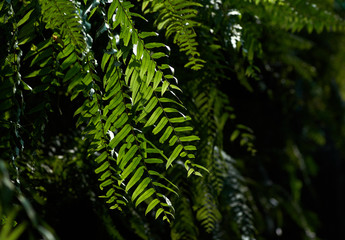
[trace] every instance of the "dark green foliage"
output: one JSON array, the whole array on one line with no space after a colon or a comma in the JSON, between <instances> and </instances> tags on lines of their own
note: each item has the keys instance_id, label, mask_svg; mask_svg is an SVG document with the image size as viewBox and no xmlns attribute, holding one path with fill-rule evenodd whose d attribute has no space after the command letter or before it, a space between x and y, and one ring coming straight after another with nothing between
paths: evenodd
<instances>
[{"instance_id":1,"label":"dark green foliage","mask_svg":"<svg viewBox=\"0 0 345 240\"><path fill-rule=\"evenodd\" d=\"M166 37L173 36L173 42L179 46L180 51L185 53L188 57L188 63L185 64L185 67L190 67L194 70L198 70L203 67L205 61L200 58L200 54L197 50L198 44L196 40L196 34L194 28L200 26L200 24L194 20L198 12L195 8L204 6L199 3L191 1L151 1L147 0L142 2L142 10L146 13L159 13L155 21L158 30L162 29L166 29Z\"/></svg>"},{"instance_id":2,"label":"dark green foliage","mask_svg":"<svg viewBox=\"0 0 345 240\"><path fill-rule=\"evenodd\" d=\"M337 52L343 42L344 20L334 13L332 1L227 0L219 1L144 0L140 1L48 0L14 1L0 1L0 40L3 45L0 51L0 214L1 220L0 239L36 238L148 239L215 239L316 239L318 225L315 206L307 206L305 198L313 196L312 182L317 172L318 151L325 151L331 146L343 159L344 111L342 104L345 95L340 60L345 55L342 50L330 56L322 46ZM329 44L327 34L332 34L341 43ZM65 217L70 210L75 218ZM57 234L46 224L45 220L56 230ZM330 84L328 75L336 79ZM338 75L329 73L340 70Z\"/></svg>"}]
</instances>

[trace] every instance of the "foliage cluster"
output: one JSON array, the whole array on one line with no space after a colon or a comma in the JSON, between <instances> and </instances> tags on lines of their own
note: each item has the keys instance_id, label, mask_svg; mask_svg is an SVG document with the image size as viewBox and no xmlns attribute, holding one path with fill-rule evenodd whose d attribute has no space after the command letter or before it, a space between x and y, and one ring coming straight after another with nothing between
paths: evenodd
<instances>
[{"instance_id":1,"label":"foliage cluster","mask_svg":"<svg viewBox=\"0 0 345 240\"><path fill-rule=\"evenodd\" d=\"M306 199L314 197L312 182L318 171L318 153L330 147L343 159L345 154L342 148L345 136L344 109L345 84L338 59L345 55L339 43L344 42L345 22L340 16L343 11L341 2L314 0L201 0L197 1L167 0L124 1L120 0L5 0L0 3L0 39L4 46L0 51L0 191L1 239L73 238L120 239L180 239L317 239L319 223L315 212L317 205L305 208ZM338 40L337 45L327 42L330 36Z\"/></svg>"}]
</instances>

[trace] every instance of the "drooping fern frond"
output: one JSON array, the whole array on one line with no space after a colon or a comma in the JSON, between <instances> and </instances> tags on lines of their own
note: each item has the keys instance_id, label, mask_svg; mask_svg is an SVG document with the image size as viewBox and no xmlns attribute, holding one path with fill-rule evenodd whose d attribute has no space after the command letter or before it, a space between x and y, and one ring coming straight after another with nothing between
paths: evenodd
<instances>
[{"instance_id":1,"label":"drooping fern frond","mask_svg":"<svg viewBox=\"0 0 345 240\"><path fill-rule=\"evenodd\" d=\"M169 232L169 222L172 239L218 239L231 238L254 239L255 231L251 203L258 203L260 209L257 213L270 222L270 213L266 219L265 212L273 210L279 217L273 219L280 228L280 216L286 217L308 232L308 217L303 217L300 181L292 163L280 170L289 174L293 198L287 198L291 193L273 190L273 201L280 202L273 208L265 206L272 198L259 189L252 202L245 176L253 176L261 186L260 178L247 167L255 161L232 160L226 153L234 149L229 140L237 141L255 154L253 130L242 124L234 124L233 99L243 118L254 112L247 108L241 109L243 99L236 94L236 90L241 88L237 81L250 90L273 95L282 92L284 97L296 94L292 79L297 75L299 82L313 80L317 69L307 63L304 50L312 47L309 42L295 36L302 30L301 36L316 39L307 32L342 28L342 21L326 11L319 11L323 4L321 0L298 1L256 0L201 0L197 1L166 0L162 1L146 0L137 5L133 1L111 0L45 0L13 1L8 0L0 2L0 38L5 47L0 48L0 169L4 159L12 176L0 179L15 183L33 201L49 208L54 194L71 191L76 202L86 196L93 208L104 201L94 201L95 194L107 203L101 207L126 211L120 214L109 211L109 215L94 211L106 225L104 230L113 238L125 239L128 234L144 239L156 238ZM19 219L18 235L31 224L23 213ZM6 205L5 219L13 220L11 203ZM169 39L177 45L170 56ZM179 62L200 72L185 71ZM304 98L299 97L292 100L308 106ZM13 238L6 232L0 231L0 238ZM292 107L283 104L282 116ZM42 208L42 217L51 216L49 212ZM166 34L160 38L153 28ZM0 195L9 196L6 188ZM228 80L234 88L227 90ZM305 85L301 95L308 94ZM184 81L179 86L176 76ZM288 140L295 144L293 138L288 134ZM190 175L203 176L194 180ZM181 54L176 54L175 49L180 49ZM65 187L60 192L59 183ZM292 205L284 198L293 200Z\"/></svg>"},{"instance_id":2,"label":"drooping fern frond","mask_svg":"<svg viewBox=\"0 0 345 240\"><path fill-rule=\"evenodd\" d=\"M184 159L185 165L189 175L193 174L200 175L198 169L205 169L191 161L194 157L192 153L196 148L188 142L200 139L187 133L192 129L183 125L191 118L184 116L177 108L183 105L170 98L175 96L172 90L179 88L168 81L174 79L173 75L165 73L165 69L172 69L167 64L158 65L157 60L167 55L163 52L153 52L154 49L165 48L165 44L154 42L145 43L146 38L157 34L150 32L139 32L134 25L133 17L143 17L130 11L133 6L130 2L113 1L110 5L101 3L98 7L92 4L86 14L95 10L102 12L102 27L98 33L105 35L108 39L108 46L102 57L100 73L93 62L94 56L88 52L83 63L77 60L67 73L64 80L70 80L69 89L73 92L83 92L86 98L83 106L78 109L75 114L80 116L77 124L87 123L85 132L92 141L89 151L90 156L96 154L95 160L99 167L95 170L100 176L100 188L107 193L103 196L113 209L120 209L131 201L137 206L143 202L147 203L145 215L156 209L155 219L162 215L164 220L170 221L174 211L168 194L176 194L176 186L165 177L161 170L164 163L166 169L172 166L175 160L179 158ZM148 140L155 135L160 135L159 141ZM168 140L171 150L163 144ZM72 99L77 95L72 92ZM172 94L169 99L166 94ZM116 42L117 37L121 42Z\"/></svg>"},{"instance_id":3,"label":"drooping fern frond","mask_svg":"<svg viewBox=\"0 0 345 240\"><path fill-rule=\"evenodd\" d=\"M218 201L213 189L210 186L208 182L206 180L197 182L195 185L194 194L195 194L194 198L194 202L193 209L196 213L196 218L200 223L207 233L211 233L215 228L216 224L220 222L221 218L221 214L218 207Z\"/></svg>"},{"instance_id":4,"label":"drooping fern frond","mask_svg":"<svg viewBox=\"0 0 345 240\"><path fill-rule=\"evenodd\" d=\"M40 2L42 9L43 16L43 20L46 24L46 28L49 28L55 30L60 30L63 37L69 39L71 43L75 48L80 48L77 50L83 51L86 46L82 28L80 16L77 13L77 9L72 1L58 0L48 1L44 0L40 0Z\"/></svg>"},{"instance_id":5,"label":"drooping fern frond","mask_svg":"<svg viewBox=\"0 0 345 240\"><path fill-rule=\"evenodd\" d=\"M221 215L218 203L218 198L222 190L224 182L222 170L223 166L217 165L217 160L214 155L214 148L222 148L223 141L223 137L222 133L224 126L230 115L230 113L227 109L226 99L221 92L217 91L215 83L209 82L207 77L204 79L200 79L197 85L190 86L191 95L195 94L192 109L196 123L197 129L202 139L199 143L198 151L198 155L202 160L203 165L207 167L210 171L208 175L197 181L193 181L190 190L192 193L192 204L195 215L195 218L201 225L207 233L211 234L214 230L221 220ZM198 92L194 91L195 86L203 90Z\"/></svg>"},{"instance_id":6,"label":"drooping fern frond","mask_svg":"<svg viewBox=\"0 0 345 240\"><path fill-rule=\"evenodd\" d=\"M177 201L176 206L176 221L173 221L171 228L171 236L172 240L176 240L183 239L189 240L198 239L199 233L196 223L196 221L194 213L192 210L193 209L192 204L190 197L190 192L182 192L185 186L182 185L180 193L181 195Z\"/></svg>"},{"instance_id":7,"label":"drooping fern frond","mask_svg":"<svg viewBox=\"0 0 345 240\"><path fill-rule=\"evenodd\" d=\"M84 58L88 51L87 46L86 35L82 28L82 20L78 12L78 6L70 1L62 1L58 0L54 1L48 1L42 0L40 2L42 9L43 21L46 25L44 27L53 30L52 38L59 51L58 54L51 53L50 55L44 52L41 54L40 61L42 57L51 58L53 62L53 69L49 65L45 67L50 75L49 78L58 79L58 82L63 85L69 85L68 92L71 92L72 88L80 81L83 74L78 74L83 72ZM76 97L81 90L74 92L72 99ZM37 64L38 63L33 61L31 65ZM55 69L50 73L49 70ZM44 49L48 46L44 45Z\"/></svg>"},{"instance_id":8,"label":"drooping fern frond","mask_svg":"<svg viewBox=\"0 0 345 240\"><path fill-rule=\"evenodd\" d=\"M217 171L215 171L216 161L214 154L215 149L223 149L223 130L227 122L233 114L228 101L223 93L217 89L216 84L208 81L208 77L212 77L207 75L203 79L199 80L198 84L203 90L198 92L194 97L194 105L193 109L194 119L196 119L198 128L197 130L201 137L202 141L199 142L199 150L198 154L203 160L203 164L209 169L211 169L210 174L206 177L210 179L216 177L211 182L213 185L213 189L219 194L222 188L222 180L216 179ZM193 89L192 85L190 89Z\"/></svg>"},{"instance_id":9,"label":"drooping fern frond","mask_svg":"<svg viewBox=\"0 0 345 240\"><path fill-rule=\"evenodd\" d=\"M235 231L238 237L242 239L247 239L254 240L256 235L255 231L256 231L253 218L253 212L250 206L250 199L251 197L249 189L247 186L246 182L241 174L235 166L235 161L227 154L223 151L216 150L215 153L215 157L223 163L222 168L224 179L224 188L221 195L220 200L220 204L228 211L229 209L233 219L236 224ZM225 202L228 205L224 205Z\"/></svg>"},{"instance_id":10,"label":"drooping fern frond","mask_svg":"<svg viewBox=\"0 0 345 240\"><path fill-rule=\"evenodd\" d=\"M156 23L158 30L162 29L166 29L166 36L168 37L173 36L173 42L180 47L180 51L185 53L188 57L188 63L185 64L185 67L190 67L194 70L198 70L202 68L205 62L205 61L200 58L200 54L197 49L198 44L196 40L196 34L194 28L200 25L194 19L198 13L195 7L202 7L202 5L198 3L191 1L182 1L180 0L176 1L171 0L161 1L144 0L142 4L142 9L145 13L150 12L158 12L158 16L155 23ZM149 8L147 7L151 4Z\"/></svg>"},{"instance_id":11,"label":"drooping fern frond","mask_svg":"<svg viewBox=\"0 0 345 240\"><path fill-rule=\"evenodd\" d=\"M243 217L236 222L238 229L253 229L254 225L251 218L251 212L247 202L247 196L241 192L241 199L237 199L234 195L238 196L239 186L244 186L237 181L241 181L236 178L236 185L232 186L233 182L228 179L228 176L237 177L239 173L235 167L230 168L227 158L219 153L223 151L224 137L222 133L227 122L235 117L229 102L225 95L217 87L217 77L223 77L220 73L221 69L217 73L220 75L212 74L212 67L210 71L205 73L205 77L199 80L197 86L203 89L193 96L193 100L194 106L191 106L197 128L202 140L199 142L198 155L202 160L203 165L207 167L210 171L208 175L200 181L193 182L192 190L193 194L192 202L195 213L195 219L200 223L204 230L216 239L217 237L225 234L227 226L222 225L228 220L222 218L223 213L226 217L226 212L235 212ZM246 230L243 232L230 232L234 235L245 238L248 234ZM229 196L229 187L233 186L235 190ZM186 87L193 93L194 85ZM208 80L213 77L214 83ZM226 207L232 204L235 208ZM248 235L253 234L254 230Z\"/></svg>"}]
</instances>

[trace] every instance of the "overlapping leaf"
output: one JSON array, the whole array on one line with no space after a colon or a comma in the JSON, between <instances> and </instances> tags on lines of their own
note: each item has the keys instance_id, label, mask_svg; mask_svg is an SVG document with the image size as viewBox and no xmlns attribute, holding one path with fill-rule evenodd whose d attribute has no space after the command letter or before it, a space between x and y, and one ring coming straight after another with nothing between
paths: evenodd
<instances>
[{"instance_id":1,"label":"overlapping leaf","mask_svg":"<svg viewBox=\"0 0 345 240\"><path fill-rule=\"evenodd\" d=\"M144 0L142 4L142 10L148 9L144 12L159 12L157 20L156 18L157 29L166 29L166 37L173 36L174 43L178 44L180 51L185 52L189 59L187 64L185 64L185 67L190 67L195 70L198 70L202 68L205 61L200 58L200 54L197 49L198 44L196 40L196 34L194 28L199 25L194 19L197 13L196 7L202 7L202 5L198 3L191 1L183 1L179 0L171 1L148 1ZM148 7L151 2L150 9Z\"/></svg>"}]
</instances>

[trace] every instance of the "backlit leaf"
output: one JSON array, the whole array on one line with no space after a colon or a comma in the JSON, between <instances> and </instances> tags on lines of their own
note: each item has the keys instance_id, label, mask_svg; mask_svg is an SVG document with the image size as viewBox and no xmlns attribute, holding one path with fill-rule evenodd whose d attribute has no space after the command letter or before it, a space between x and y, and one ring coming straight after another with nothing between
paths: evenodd
<instances>
[{"instance_id":1,"label":"backlit leaf","mask_svg":"<svg viewBox=\"0 0 345 240\"><path fill-rule=\"evenodd\" d=\"M149 198L154 192L155 194L155 190L152 188L149 189L142 194L137 200L135 204L135 208L136 207L142 202Z\"/></svg>"},{"instance_id":2,"label":"backlit leaf","mask_svg":"<svg viewBox=\"0 0 345 240\"><path fill-rule=\"evenodd\" d=\"M183 146L179 144L179 145L176 146L176 147L170 156L166 165L166 168L168 168L172 163L179 155L181 151L183 148Z\"/></svg>"},{"instance_id":3,"label":"backlit leaf","mask_svg":"<svg viewBox=\"0 0 345 240\"><path fill-rule=\"evenodd\" d=\"M127 135L131 130L131 126L128 124L124 126L119 133L116 134L114 138L110 141L109 146L111 146L113 148L117 146Z\"/></svg>"},{"instance_id":4,"label":"backlit leaf","mask_svg":"<svg viewBox=\"0 0 345 240\"><path fill-rule=\"evenodd\" d=\"M153 130L152 132L153 134L157 134L165 127L168 122L168 119L165 117L164 116Z\"/></svg>"},{"instance_id":5,"label":"backlit leaf","mask_svg":"<svg viewBox=\"0 0 345 240\"><path fill-rule=\"evenodd\" d=\"M143 166L139 168L138 168L135 173L131 178L127 185L126 186L125 191L127 192L139 181L142 176L144 172L144 166Z\"/></svg>"},{"instance_id":6,"label":"backlit leaf","mask_svg":"<svg viewBox=\"0 0 345 240\"><path fill-rule=\"evenodd\" d=\"M200 138L194 135L190 135L192 136L187 136L181 137L178 139L182 142L189 141L193 141L200 140Z\"/></svg>"},{"instance_id":7,"label":"backlit leaf","mask_svg":"<svg viewBox=\"0 0 345 240\"><path fill-rule=\"evenodd\" d=\"M105 161L102 165L95 170L96 175L97 174L106 170L109 166L110 165L108 161Z\"/></svg>"},{"instance_id":8,"label":"backlit leaf","mask_svg":"<svg viewBox=\"0 0 345 240\"><path fill-rule=\"evenodd\" d=\"M163 109L160 107L158 107L152 114L150 118L148 120L144 127L150 126L154 124L162 113L163 113Z\"/></svg>"},{"instance_id":9,"label":"backlit leaf","mask_svg":"<svg viewBox=\"0 0 345 240\"><path fill-rule=\"evenodd\" d=\"M139 164L141 159L141 158L139 155L138 157L134 158L132 162L125 168L121 175L122 180L126 179L135 169Z\"/></svg>"},{"instance_id":10,"label":"backlit leaf","mask_svg":"<svg viewBox=\"0 0 345 240\"><path fill-rule=\"evenodd\" d=\"M18 27L25 23L29 18L32 13L35 9L31 9L33 10L28 11L22 19L17 23L17 27Z\"/></svg>"},{"instance_id":11,"label":"backlit leaf","mask_svg":"<svg viewBox=\"0 0 345 240\"><path fill-rule=\"evenodd\" d=\"M132 195L132 198L131 198L133 202L139 195L140 194L141 194L150 182L150 178L148 177L147 177L143 180L142 180L135 190Z\"/></svg>"},{"instance_id":12,"label":"backlit leaf","mask_svg":"<svg viewBox=\"0 0 345 240\"><path fill-rule=\"evenodd\" d=\"M155 199L151 202L150 203L147 208L145 212L145 215L147 215L147 213L148 213L159 203L161 202L157 199Z\"/></svg>"},{"instance_id":13,"label":"backlit leaf","mask_svg":"<svg viewBox=\"0 0 345 240\"><path fill-rule=\"evenodd\" d=\"M173 130L174 129L170 126L168 126L165 131L161 138L159 140L160 143L164 143L169 137Z\"/></svg>"}]
</instances>

